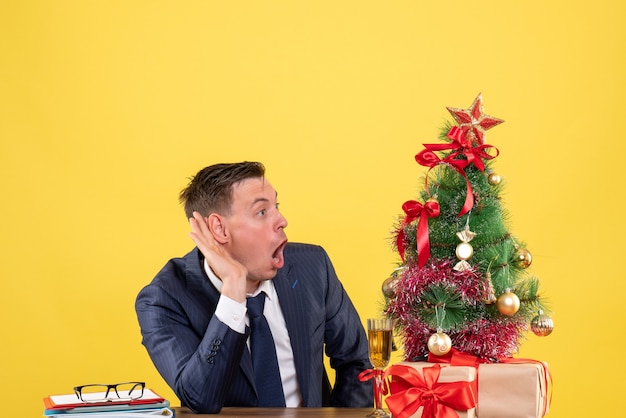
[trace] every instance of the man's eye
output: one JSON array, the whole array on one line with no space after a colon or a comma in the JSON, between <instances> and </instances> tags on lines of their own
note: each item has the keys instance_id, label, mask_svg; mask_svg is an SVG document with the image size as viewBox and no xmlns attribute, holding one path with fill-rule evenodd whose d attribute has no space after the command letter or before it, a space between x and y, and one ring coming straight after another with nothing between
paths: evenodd
<instances>
[{"instance_id":1,"label":"man's eye","mask_svg":"<svg viewBox=\"0 0 626 418\"><path fill-rule=\"evenodd\" d=\"M261 210L257 213L262 216L264 216L266 214L266 210L264 209Z\"/></svg>"}]
</instances>

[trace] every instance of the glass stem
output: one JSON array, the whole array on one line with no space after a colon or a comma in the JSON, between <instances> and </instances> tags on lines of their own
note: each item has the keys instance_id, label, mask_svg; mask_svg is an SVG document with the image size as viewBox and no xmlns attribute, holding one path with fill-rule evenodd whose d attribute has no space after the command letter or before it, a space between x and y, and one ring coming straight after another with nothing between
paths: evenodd
<instances>
[{"instance_id":1,"label":"glass stem","mask_svg":"<svg viewBox=\"0 0 626 418\"><path fill-rule=\"evenodd\" d=\"M382 401L383 395L383 378L382 373L377 373L375 377L375 379L374 386L375 384L374 391L375 394L374 399L374 405L375 409L382 409L383 407L383 399Z\"/></svg>"}]
</instances>

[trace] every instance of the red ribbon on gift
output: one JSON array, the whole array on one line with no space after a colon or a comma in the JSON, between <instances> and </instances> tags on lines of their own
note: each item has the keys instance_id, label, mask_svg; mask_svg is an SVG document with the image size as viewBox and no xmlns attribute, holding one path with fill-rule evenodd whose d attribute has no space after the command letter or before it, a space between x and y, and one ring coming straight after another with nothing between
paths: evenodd
<instances>
[{"instance_id":1,"label":"red ribbon on gift","mask_svg":"<svg viewBox=\"0 0 626 418\"><path fill-rule=\"evenodd\" d=\"M390 389L390 394L385 400L394 417L405 418L412 416L422 405L422 418L458 418L457 410L467 410L476 406L476 395L471 383L462 381L445 383L438 383L441 367L438 363L432 367L421 368L421 373L412 367L401 365L393 365L385 372L385 377L391 376Z\"/></svg>"},{"instance_id":2,"label":"red ribbon on gift","mask_svg":"<svg viewBox=\"0 0 626 418\"><path fill-rule=\"evenodd\" d=\"M429 353L427 361L433 363L447 363L453 366L468 366L478 368L479 363L488 363L489 361L480 358L468 353L458 350L452 347L447 354L441 356L437 356L431 353Z\"/></svg>"},{"instance_id":3,"label":"red ribbon on gift","mask_svg":"<svg viewBox=\"0 0 626 418\"><path fill-rule=\"evenodd\" d=\"M484 144L474 147L472 141L466 137L465 132L457 126L452 126L447 135L452 141L450 144L423 144L425 148L414 157L418 163L431 169L440 164L447 164L460 174L465 180L467 190L465 202L458 215L461 216L469 212L472 208L474 203L473 192L468 178L464 170L468 166L473 164L482 172L486 168L483 159L487 160L495 158L499 153L496 147ZM449 150L456 151L441 159L435 152ZM496 151L496 155L493 156L484 151L493 147ZM456 157L465 156L465 159L460 159Z\"/></svg>"},{"instance_id":4,"label":"red ribbon on gift","mask_svg":"<svg viewBox=\"0 0 626 418\"><path fill-rule=\"evenodd\" d=\"M403 261L404 261L405 245L404 241L405 239L404 227L419 218L417 230L417 241L418 263L419 267L423 267L430 257L430 248L428 224L428 218L439 217L440 209L439 203L434 199L429 199L426 203L422 204L416 201L412 200L405 202L402 207L406 215L397 236L396 243L398 250Z\"/></svg>"}]
</instances>

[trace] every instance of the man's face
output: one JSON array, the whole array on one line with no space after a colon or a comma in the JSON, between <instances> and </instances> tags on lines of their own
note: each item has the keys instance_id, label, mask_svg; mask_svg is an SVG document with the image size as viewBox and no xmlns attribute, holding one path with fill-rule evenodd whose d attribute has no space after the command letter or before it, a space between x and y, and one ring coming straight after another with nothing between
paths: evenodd
<instances>
[{"instance_id":1,"label":"man's face","mask_svg":"<svg viewBox=\"0 0 626 418\"><path fill-rule=\"evenodd\" d=\"M230 233L231 239L227 245L231 255L248 269L248 281L261 281L274 278L278 270L284 266L283 250L288 240L284 230L288 223L278 209L277 193L270 183L264 178L249 178L234 185L232 191L232 198L231 213L223 218L226 226Z\"/></svg>"}]
</instances>

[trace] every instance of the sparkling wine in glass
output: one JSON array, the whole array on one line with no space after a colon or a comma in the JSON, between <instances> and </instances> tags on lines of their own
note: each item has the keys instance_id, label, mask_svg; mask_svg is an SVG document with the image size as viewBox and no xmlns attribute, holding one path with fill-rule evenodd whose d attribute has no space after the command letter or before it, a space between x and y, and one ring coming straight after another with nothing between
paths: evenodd
<instances>
[{"instance_id":1,"label":"sparkling wine in glass","mask_svg":"<svg viewBox=\"0 0 626 418\"><path fill-rule=\"evenodd\" d=\"M374 409L367 417L384 418L389 418L392 416L383 409L382 399L384 383L383 378L383 370L388 364L390 360L392 348L392 331L393 325L391 319L367 319L368 332L369 354L370 359L376 371L374 386Z\"/></svg>"}]
</instances>

